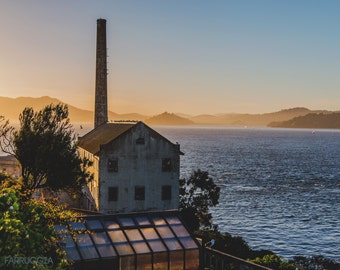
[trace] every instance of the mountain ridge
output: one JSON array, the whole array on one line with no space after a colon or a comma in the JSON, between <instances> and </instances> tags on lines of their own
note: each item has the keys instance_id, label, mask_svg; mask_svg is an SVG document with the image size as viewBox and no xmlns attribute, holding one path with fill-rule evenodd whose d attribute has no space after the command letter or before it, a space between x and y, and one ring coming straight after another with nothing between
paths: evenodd
<instances>
[{"instance_id":1,"label":"mountain ridge","mask_svg":"<svg viewBox=\"0 0 340 270\"><path fill-rule=\"evenodd\" d=\"M210 114L204 114L192 116L186 114L178 113L175 114L166 112L152 116L143 115L138 113L134 113L120 114L110 111L108 116L109 121L124 120L131 120L144 121L150 125L210 125L233 126L267 126L275 122L277 126L280 122L288 121L297 117L302 117L312 113L319 114L330 115L335 112L324 110L312 110L302 107L297 107L293 108L285 109L275 112L261 114L233 113L220 114L216 115ZM56 98L47 96L43 96L38 98L28 97L8 98L10 97L0 97L0 115L3 115L5 118L15 122L19 120L19 115L25 107L33 107L34 110L40 110L45 106L52 103L55 104L60 103L67 104L69 109L69 116L72 123L93 123L94 113L93 111L79 108L66 103Z\"/></svg>"},{"instance_id":2,"label":"mountain ridge","mask_svg":"<svg viewBox=\"0 0 340 270\"><path fill-rule=\"evenodd\" d=\"M302 116L295 117L291 119L286 121L276 122L272 122L268 124L269 127L292 128L299 128L328 129L340 129L340 112L334 112L330 113L310 113L306 115Z\"/></svg>"},{"instance_id":3,"label":"mountain ridge","mask_svg":"<svg viewBox=\"0 0 340 270\"><path fill-rule=\"evenodd\" d=\"M55 104L62 103L68 105L69 112L69 116L72 122L92 122L94 118L94 112L89 110L79 108L66 103L56 98L45 96L36 98L30 97L18 97L16 98L0 97L0 115L2 115L7 119L14 121L18 121L20 113L22 112L25 107L31 107L35 110L40 110L45 106L51 104ZM136 113L120 114L109 111L108 116L110 120L124 120L131 119L143 121L149 117Z\"/></svg>"}]
</instances>

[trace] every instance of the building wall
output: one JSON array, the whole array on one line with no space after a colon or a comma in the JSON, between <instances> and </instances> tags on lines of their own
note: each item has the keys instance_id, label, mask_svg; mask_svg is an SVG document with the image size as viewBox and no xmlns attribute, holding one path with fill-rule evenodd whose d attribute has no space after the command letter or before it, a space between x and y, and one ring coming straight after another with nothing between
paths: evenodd
<instances>
[{"instance_id":1,"label":"building wall","mask_svg":"<svg viewBox=\"0 0 340 270\"><path fill-rule=\"evenodd\" d=\"M12 177L16 179L20 177L21 175L21 170L19 162L17 161L15 157L11 155L6 155L8 156L0 156L0 171L3 173L7 174Z\"/></svg>"},{"instance_id":2,"label":"building wall","mask_svg":"<svg viewBox=\"0 0 340 270\"><path fill-rule=\"evenodd\" d=\"M100 205L99 210L106 213L121 212L130 212L146 210L157 210L178 209L179 187L179 145L177 147L142 124L136 126L125 135L118 138L101 149L100 154L99 166L100 184ZM171 200L162 200L162 186L171 186ZM145 187L145 198L140 200L135 198L135 187ZM172 168L171 171L162 172L162 165L163 159L170 159ZM109 188L118 188L116 201L109 201ZM117 171L109 171L108 166L109 160L117 163Z\"/></svg>"},{"instance_id":3,"label":"building wall","mask_svg":"<svg viewBox=\"0 0 340 270\"><path fill-rule=\"evenodd\" d=\"M99 209L99 158L91 153L81 148L78 148L79 157L88 159L94 164L88 168L89 172L93 174L93 181L92 181L83 189L83 193L85 197L84 200L84 207L88 210L94 211L98 211Z\"/></svg>"}]
</instances>

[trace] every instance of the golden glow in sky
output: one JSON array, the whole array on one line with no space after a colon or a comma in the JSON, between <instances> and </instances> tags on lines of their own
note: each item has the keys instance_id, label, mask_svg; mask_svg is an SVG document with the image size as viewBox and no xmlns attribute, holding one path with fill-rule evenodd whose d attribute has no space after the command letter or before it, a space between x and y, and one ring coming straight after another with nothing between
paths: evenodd
<instances>
[{"instance_id":1,"label":"golden glow in sky","mask_svg":"<svg viewBox=\"0 0 340 270\"><path fill-rule=\"evenodd\" d=\"M109 71L108 84L109 110L119 113L136 112L144 114L157 114L165 111L191 114L243 112L254 113L270 112L298 106L313 109L340 110L340 18L337 12L340 8L340 2L334 1L216 1L191 0L137 1L62 1L2 1L0 9L0 96L12 97L27 96L38 97L47 95L84 109L93 109L94 97L96 20L103 17L107 20L108 66Z\"/></svg>"}]
</instances>

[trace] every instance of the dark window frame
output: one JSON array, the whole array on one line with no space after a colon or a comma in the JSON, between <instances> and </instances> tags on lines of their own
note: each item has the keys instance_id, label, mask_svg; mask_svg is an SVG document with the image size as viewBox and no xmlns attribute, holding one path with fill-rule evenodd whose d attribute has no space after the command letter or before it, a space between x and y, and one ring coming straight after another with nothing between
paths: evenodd
<instances>
[{"instance_id":1,"label":"dark window frame","mask_svg":"<svg viewBox=\"0 0 340 270\"><path fill-rule=\"evenodd\" d=\"M119 188L117 187L109 187L108 190L108 200L109 202L114 201L118 201Z\"/></svg>"},{"instance_id":2,"label":"dark window frame","mask_svg":"<svg viewBox=\"0 0 340 270\"><path fill-rule=\"evenodd\" d=\"M118 172L118 159L116 158L109 158L107 164L107 168L109 172Z\"/></svg>"},{"instance_id":3,"label":"dark window frame","mask_svg":"<svg viewBox=\"0 0 340 270\"><path fill-rule=\"evenodd\" d=\"M171 200L172 198L172 186L170 185L164 185L162 186L162 190L161 197L162 195L162 200Z\"/></svg>"},{"instance_id":4,"label":"dark window frame","mask_svg":"<svg viewBox=\"0 0 340 270\"><path fill-rule=\"evenodd\" d=\"M135 193L134 198L135 200L139 200L141 201L145 200L145 186L135 186Z\"/></svg>"},{"instance_id":5,"label":"dark window frame","mask_svg":"<svg viewBox=\"0 0 340 270\"><path fill-rule=\"evenodd\" d=\"M136 139L136 144L139 145L145 145L145 138L144 137L140 137Z\"/></svg>"},{"instance_id":6,"label":"dark window frame","mask_svg":"<svg viewBox=\"0 0 340 270\"><path fill-rule=\"evenodd\" d=\"M162 172L171 172L173 169L173 163L171 158L163 158L162 161Z\"/></svg>"}]
</instances>

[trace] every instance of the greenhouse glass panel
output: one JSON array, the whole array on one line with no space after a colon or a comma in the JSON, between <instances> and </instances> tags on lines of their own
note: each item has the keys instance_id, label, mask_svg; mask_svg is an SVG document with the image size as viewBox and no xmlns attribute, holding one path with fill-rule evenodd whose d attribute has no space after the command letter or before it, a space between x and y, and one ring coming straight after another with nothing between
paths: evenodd
<instances>
[{"instance_id":1,"label":"greenhouse glass panel","mask_svg":"<svg viewBox=\"0 0 340 270\"><path fill-rule=\"evenodd\" d=\"M152 268L152 255L150 254L144 254L142 255L137 255L137 270L151 270Z\"/></svg>"},{"instance_id":2,"label":"greenhouse glass panel","mask_svg":"<svg viewBox=\"0 0 340 270\"><path fill-rule=\"evenodd\" d=\"M121 257L120 262L120 270L135 270L135 256L124 256L126 257Z\"/></svg>"},{"instance_id":3,"label":"greenhouse glass panel","mask_svg":"<svg viewBox=\"0 0 340 270\"><path fill-rule=\"evenodd\" d=\"M120 227L120 226L117 222L113 221L109 220L111 221L104 221L104 224L105 228L110 230L113 229L119 229Z\"/></svg>"},{"instance_id":4,"label":"greenhouse glass panel","mask_svg":"<svg viewBox=\"0 0 340 270\"><path fill-rule=\"evenodd\" d=\"M195 270L199 269L199 250L197 249L193 249L195 250L187 250L185 253L185 269L188 270Z\"/></svg>"},{"instance_id":5,"label":"greenhouse glass panel","mask_svg":"<svg viewBox=\"0 0 340 270\"><path fill-rule=\"evenodd\" d=\"M156 227L156 228L160 235L163 239L170 238L174 238L174 234L172 232L169 227L165 226L160 226Z\"/></svg>"},{"instance_id":6,"label":"greenhouse glass panel","mask_svg":"<svg viewBox=\"0 0 340 270\"><path fill-rule=\"evenodd\" d=\"M106 233L104 232L98 232L100 233L96 233L92 234L92 238L94 242L96 245L105 244L110 244L110 241Z\"/></svg>"},{"instance_id":7,"label":"greenhouse glass panel","mask_svg":"<svg viewBox=\"0 0 340 270\"><path fill-rule=\"evenodd\" d=\"M142 241L143 239L143 238L140 233L137 229L132 229L128 230L125 230L125 232L127 235L130 241Z\"/></svg>"},{"instance_id":8,"label":"greenhouse glass panel","mask_svg":"<svg viewBox=\"0 0 340 270\"><path fill-rule=\"evenodd\" d=\"M180 220L177 216L168 216L170 217L166 217L167 222L171 225L174 224L182 224Z\"/></svg>"},{"instance_id":9,"label":"greenhouse glass panel","mask_svg":"<svg viewBox=\"0 0 340 270\"><path fill-rule=\"evenodd\" d=\"M87 234L78 234L80 235L76 235L76 243L77 243L79 247L84 246L93 246L93 243L89 235Z\"/></svg>"},{"instance_id":10,"label":"greenhouse glass panel","mask_svg":"<svg viewBox=\"0 0 340 270\"><path fill-rule=\"evenodd\" d=\"M95 258L99 259L98 253L97 252L95 248L93 247L95 246L86 246L82 247L79 247L79 250L83 259L95 259Z\"/></svg>"},{"instance_id":11,"label":"greenhouse glass panel","mask_svg":"<svg viewBox=\"0 0 340 270\"><path fill-rule=\"evenodd\" d=\"M115 244L115 246L119 255L130 255L134 254L134 252L131 247L129 243L117 243L119 244Z\"/></svg>"},{"instance_id":12,"label":"greenhouse glass panel","mask_svg":"<svg viewBox=\"0 0 340 270\"><path fill-rule=\"evenodd\" d=\"M122 230L115 230L113 231L108 231L108 233L113 243L127 242L127 240Z\"/></svg>"},{"instance_id":13,"label":"greenhouse glass panel","mask_svg":"<svg viewBox=\"0 0 340 270\"><path fill-rule=\"evenodd\" d=\"M92 234L92 238L98 250L101 257L115 257L116 255L116 253L113 247L110 242L108 237L105 232L101 232L103 233L96 233Z\"/></svg>"},{"instance_id":14,"label":"greenhouse glass panel","mask_svg":"<svg viewBox=\"0 0 340 270\"><path fill-rule=\"evenodd\" d=\"M73 240L73 239L69 233L65 234L62 234L60 240L61 243L65 244L66 247L74 247L75 245L74 241Z\"/></svg>"},{"instance_id":15,"label":"greenhouse glass panel","mask_svg":"<svg viewBox=\"0 0 340 270\"><path fill-rule=\"evenodd\" d=\"M167 249L164 245L161 240L148 240L148 244L149 244L153 252L160 252L167 251Z\"/></svg>"},{"instance_id":16,"label":"greenhouse glass panel","mask_svg":"<svg viewBox=\"0 0 340 270\"><path fill-rule=\"evenodd\" d=\"M161 217L153 217L152 219L154 224L157 226L158 225L166 225L166 224L165 220Z\"/></svg>"},{"instance_id":17,"label":"greenhouse glass panel","mask_svg":"<svg viewBox=\"0 0 340 270\"><path fill-rule=\"evenodd\" d=\"M123 227L134 227L136 226L132 218L118 218L118 220Z\"/></svg>"},{"instance_id":18,"label":"greenhouse glass panel","mask_svg":"<svg viewBox=\"0 0 340 270\"><path fill-rule=\"evenodd\" d=\"M80 257L78 252L76 248L74 247L66 247L65 250L67 255L67 259L73 261L81 260L80 259Z\"/></svg>"},{"instance_id":19,"label":"greenhouse glass panel","mask_svg":"<svg viewBox=\"0 0 340 270\"><path fill-rule=\"evenodd\" d=\"M177 252L171 252L170 255L170 269L173 270L183 270L184 268L184 256L183 252L179 251L175 251Z\"/></svg>"},{"instance_id":20,"label":"greenhouse glass panel","mask_svg":"<svg viewBox=\"0 0 340 270\"><path fill-rule=\"evenodd\" d=\"M74 230L86 230L86 228L84 224L85 223L79 222L71 222L70 225L71 229Z\"/></svg>"},{"instance_id":21,"label":"greenhouse glass panel","mask_svg":"<svg viewBox=\"0 0 340 270\"><path fill-rule=\"evenodd\" d=\"M164 241L166 244L169 250L182 250L182 248L179 242L174 238L170 239L165 239Z\"/></svg>"},{"instance_id":22,"label":"greenhouse glass panel","mask_svg":"<svg viewBox=\"0 0 340 270\"><path fill-rule=\"evenodd\" d=\"M136 217L135 219L137 222L139 226L150 226L151 224L149 220L146 216L142 216L140 217Z\"/></svg>"},{"instance_id":23,"label":"greenhouse glass panel","mask_svg":"<svg viewBox=\"0 0 340 270\"><path fill-rule=\"evenodd\" d=\"M88 229L93 230L102 230L103 228L103 226L99 220L89 220L86 222Z\"/></svg>"},{"instance_id":24,"label":"greenhouse glass panel","mask_svg":"<svg viewBox=\"0 0 340 270\"><path fill-rule=\"evenodd\" d=\"M89 235L85 234L81 234L76 236L76 242L78 246L80 252L83 259L91 259L98 258L98 254L94 247L94 246L91 239Z\"/></svg>"},{"instance_id":25,"label":"greenhouse glass panel","mask_svg":"<svg viewBox=\"0 0 340 270\"><path fill-rule=\"evenodd\" d=\"M159 237L154 228L143 228L141 229L142 233L146 239L159 239Z\"/></svg>"},{"instance_id":26,"label":"greenhouse glass panel","mask_svg":"<svg viewBox=\"0 0 340 270\"><path fill-rule=\"evenodd\" d=\"M179 238L180 242L181 242L185 249L196 249L198 248L196 242L190 237L182 237L184 238Z\"/></svg>"},{"instance_id":27,"label":"greenhouse glass panel","mask_svg":"<svg viewBox=\"0 0 340 270\"><path fill-rule=\"evenodd\" d=\"M153 258L153 262L154 270L159 270L168 269L168 253L164 252L160 253L155 253Z\"/></svg>"},{"instance_id":28,"label":"greenhouse glass panel","mask_svg":"<svg viewBox=\"0 0 340 270\"><path fill-rule=\"evenodd\" d=\"M103 245L98 245L96 246L99 252L101 257L105 258L112 257L116 257L117 255L112 245L106 244L101 244Z\"/></svg>"},{"instance_id":29,"label":"greenhouse glass panel","mask_svg":"<svg viewBox=\"0 0 340 270\"><path fill-rule=\"evenodd\" d=\"M175 233L177 235L175 236L182 237L187 237L191 235L189 233L183 225L179 224L180 225L172 225L171 227Z\"/></svg>"},{"instance_id":30,"label":"greenhouse glass panel","mask_svg":"<svg viewBox=\"0 0 340 270\"><path fill-rule=\"evenodd\" d=\"M145 242L141 241L137 241L139 242L131 242L132 245L134 249L137 254L141 254L150 253L150 250Z\"/></svg>"},{"instance_id":31,"label":"greenhouse glass panel","mask_svg":"<svg viewBox=\"0 0 340 270\"><path fill-rule=\"evenodd\" d=\"M54 229L57 233L63 233L68 232L68 230L65 225L56 225L55 224Z\"/></svg>"}]
</instances>

